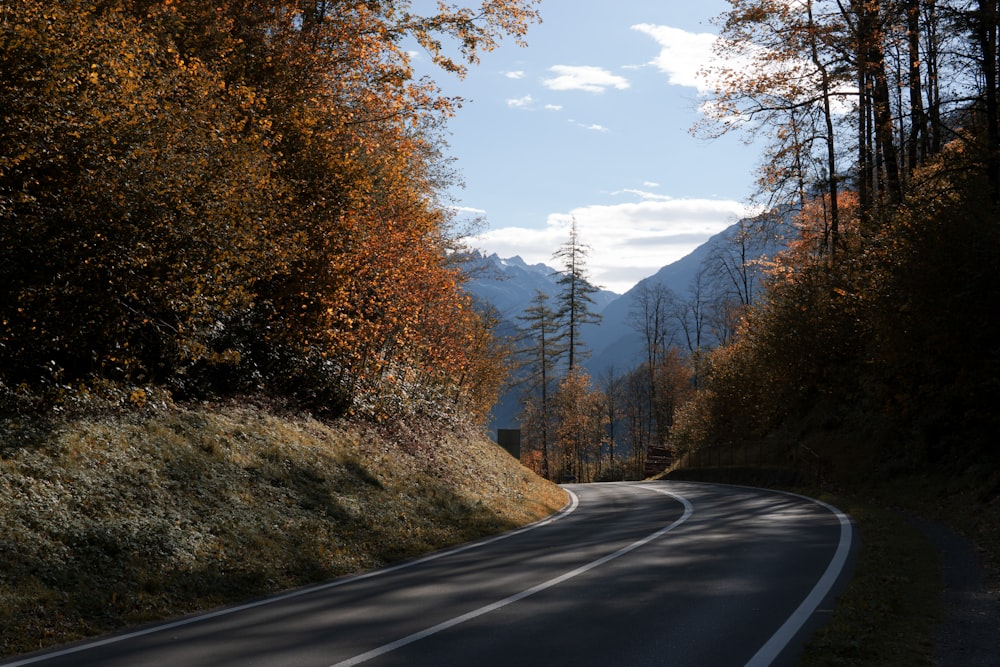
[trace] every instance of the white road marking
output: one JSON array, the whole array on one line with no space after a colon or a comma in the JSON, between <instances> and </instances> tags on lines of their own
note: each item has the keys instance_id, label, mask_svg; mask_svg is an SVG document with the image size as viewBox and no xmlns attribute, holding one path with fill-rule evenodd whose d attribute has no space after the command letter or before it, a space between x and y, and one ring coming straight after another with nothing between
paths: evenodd
<instances>
[{"instance_id":1,"label":"white road marking","mask_svg":"<svg viewBox=\"0 0 1000 667\"><path fill-rule=\"evenodd\" d=\"M555 522L576 510L579 504L578 496L567 490L571 500L561 510L551 516L513 531L441 551L385 568L339 579L320 585L296 590L261 600L86 643L8 663L4 667L20 667L139 637L177 628L325 590L385 574L486 545ZM686 498L668 490L649 485L634 486L670 496L683 504L685 511L679 519L647 536L599 559L506 598L336 664L332 667L345 667L359 664L531 596L582 574L632 551L671 531L686 521L693 514L693 506ZM847 562L852 544L852 528L850 519L836 508L821 501L794 493L776 492L804 499L822 506L836 516L840 524L840 542L823 575L806 598L778 630L747 663L745 667L766 667L776 659L805 624L832 588Z\"/></svg>"},{"instance_id":2,"label":"white road marking","mask_svg":"<svg viewBox=\"0 0 1000 667\"><path fill-rule=\"evenodd\" d=\"M852 540L852 526L849 518L836 508L819 500L788 492L776 492L807 500L822 506L838 518L840 525L840 536L838 546L825 572L809 594L787 620L748 662L745 667L766 667L774 661L791 641L812 615L829 592L840 575L847 561L850 552Z\"/></svg>"},{"instance_id":3,"label":"white road marking","mask_svg":"<svg viewBox=\"0 0 1000 667\"><path fill-rule=\"evenodd\" d=\"M331 667L349 667L360 664L405 646L519 601L578 576L632 551L652 541L669 532L686 521L693 514L693 506L686 498L665 489L649 486L634 486L670 496L682 503L685 509L681 517L670 524L612 553L544 582L503 599L453 618L426 629L337 663Z\"/></svg>"},{"instance_id":4,"label":"white road marking","mask_svg":"<svg viewBox=\"0 0 1000 667\"><path fill-rule=\"evenodd\" d=\"M204 621L338 587L361 580L372 578L438 559L443 557L477 548L550 524L563 518L577 509L580 499L568 489L569 501L557 512L536 522L501 534L438 551L391 566L337 579L324 584L298 589L260 600L141 629L88 642L8 663L3 663L3 667L21 667L140 637L195 624Z\"/></svg>"}]
</instances>

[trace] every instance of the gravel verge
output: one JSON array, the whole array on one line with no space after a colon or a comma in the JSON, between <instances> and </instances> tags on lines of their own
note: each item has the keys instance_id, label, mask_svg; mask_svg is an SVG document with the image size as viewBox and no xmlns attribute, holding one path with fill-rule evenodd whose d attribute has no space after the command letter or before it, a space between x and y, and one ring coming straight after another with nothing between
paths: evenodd
<instances>
[{"instance_id":1,"label":"gravel verge","mask_svg":"<svg viewBox=\"0 0 1000 667\"><path fill-rule=\"evenodd\" d=\"M918 526L935 546L940 554L943 589L944 618L935 637L935 664L941 667L1000 667L1000 591L990 585L989 579L974 545L971 541L944 525L927 519L910 517L914 524Z\"/></svg>"}]
</instances>

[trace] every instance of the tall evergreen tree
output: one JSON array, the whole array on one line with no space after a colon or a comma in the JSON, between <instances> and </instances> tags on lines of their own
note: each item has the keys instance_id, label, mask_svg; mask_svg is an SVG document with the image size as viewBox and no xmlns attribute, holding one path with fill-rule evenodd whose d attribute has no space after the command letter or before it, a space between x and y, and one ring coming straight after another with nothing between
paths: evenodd
<instances>
[{"instance_id":1,"label":"tall evergreen tree","mask_svg":"<svg viewBox=\"0 0 1000 667\"><path fill-rule=\"evenodd\" d=\"M577 223L574 217L571 225L569 239L553 254L554 259L562 260L562 270L557 281L562 288L557 297L557 313L564 329L566 340L567 368L569 372L573 372L579 361L585 354L581 334L582 325L600 322L600 315L591 310L595 303L592 295L600 290L588 281L585 263L590 248L580 240Z\"/></svg>"},{"instance_id":2,"label":"tall evergreen tree","mask_svg":"<svg viewBox=\"0 0 1000 667\"><path fill-rule=\"evenodd\" d=\"M536 401L535 420L534 429L537 433L542 458L541 469L542 476L548 478L550 474L549 455L549 427L551 412L551 387L555 378L555 369L567 350L563 333L560 329L557 312L549 304L550 296L539 290L520 319L525 323L527 344L521 351L527 367L527 389L528 401Z\"/></svg>"}]
</instances>

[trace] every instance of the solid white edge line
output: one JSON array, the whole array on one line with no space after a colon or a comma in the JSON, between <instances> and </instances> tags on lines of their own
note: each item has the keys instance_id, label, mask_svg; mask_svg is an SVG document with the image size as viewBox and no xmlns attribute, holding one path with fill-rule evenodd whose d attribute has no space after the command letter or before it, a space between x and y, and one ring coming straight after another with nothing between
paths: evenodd
<instances>
[{"instance_id":1,"label":"solid white edge line","mask_svg":"<svg viewBox=\"0 0 1000 667\"><path fill-rule=\"evenodd\" d=\"M153 634L244 611L334 588L358 581L376 577L451 555L487 545L558 521L576 510L580 499L571 491L564 489L570 498L561 509L549 516L527 525L497 535L438 551L393 565L354 575L348 575L323 584L297 589L271 597L240 605L181 619L118 635L110 636L8 663L0 662L0 667L21 667L148 635Z\"/></svg>"},{"instance_id":2,"label":"solid white edge line","mask_svg":"<svg viewBox=\"0 0 1000 667\"><path fill-rule=\"evenodd\" d=\"M632 551L652 541L669 532L686 521L693 513L693 506L686 498L668 490L650 486L628 485L671 496L685 507L682 516L670 524L612 553L577 568L508 597L445 621L428 628L335 664L331 667L352 667L388 653L405 646L519 601L578 576Z\"/></svg>"},{"instance_id":3,"label":"solid white edge line","mask_svg":"<svg viewBox=\"0 0 1000 667\"><path fill-rule=\"evenodd\" d=\"M822 501L795 493L764 489L810 501L828 510L838 518L840 525L840 536L838 546L824 573L810 593L786 621L746 664L746 667L765 667L771 664L788 645L809 619L829 592L840 575L848 559L851 548L853 530L850 519L838 509Z\"/></svg>"}]
</instances>

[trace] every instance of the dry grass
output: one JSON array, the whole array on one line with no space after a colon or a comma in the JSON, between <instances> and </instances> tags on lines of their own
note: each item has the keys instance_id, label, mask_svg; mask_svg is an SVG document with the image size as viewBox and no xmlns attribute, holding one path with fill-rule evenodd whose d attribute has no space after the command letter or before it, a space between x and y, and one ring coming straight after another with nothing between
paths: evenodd
<instances>
[{"instance_id":1,"label":"dry grass","mask_svg":"<svg viewBox=\"0 0 1000 667\"><path fill-rule=\"evenodd\" d=\"M0 586L0 655L11 655L139 623L229 603L362 570L524 524L551 513L565 503L564 491L532 474L475 430L390 429L354 424L325 424L306 417L279 417L259 408L227 406L184 408L173 406L138 417L112 416L66 421L46 429L12 420L0 425Z\"/></svg>"},{"instance_id":2,"label":"dry grass","mask_svg":"<svg viewBox=\"0 0 1000 667\"><path fill-rule=\"evenodd\" d=\"M800 664L804 667L824 667L870 665L881 667L910 667L933 664L934 633L942 618L941 597L941 580L937 555L932 545L920 531L900 513L873 502L850 497L823 494L817 490L804 490L851 515L860 534L861 548L851 582L837 601L830 622L818 631L808 644Z\"/></svg>"}]
</instances>

